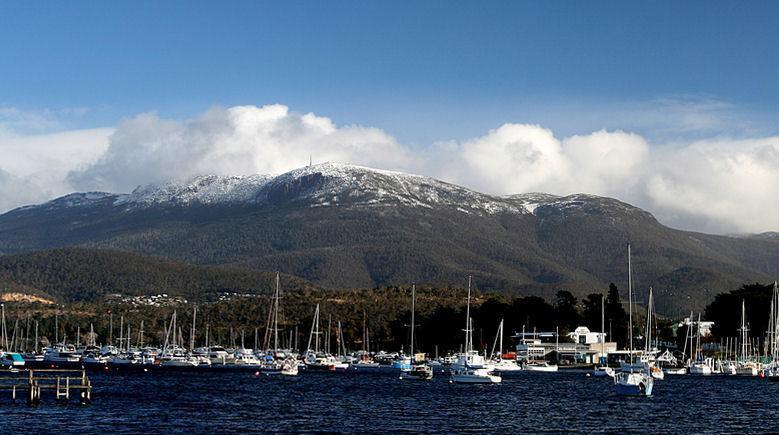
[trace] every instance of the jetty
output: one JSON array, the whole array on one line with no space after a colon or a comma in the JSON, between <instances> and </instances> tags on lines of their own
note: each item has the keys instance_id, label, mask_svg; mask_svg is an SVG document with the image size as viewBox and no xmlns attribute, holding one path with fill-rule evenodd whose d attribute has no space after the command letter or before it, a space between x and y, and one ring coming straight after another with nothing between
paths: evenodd
<instances>
[{"instance_id":1,"label":"jetty","mask_svg":"<svg viewBox=\"0 0 779 435\"><path fill-rule=\"evenodd\" d=\"M0 397L9 392L11 400L15 403L21 399L25 399L28 405L37 405L45 395L53 397L57 402L69 402L71 398L78 399L79 403L86 404L91 403L92 391L92 384L84 369L77 370L63 369L39 369L17 370L0 370Z\"/></svg>"}]
</instances>

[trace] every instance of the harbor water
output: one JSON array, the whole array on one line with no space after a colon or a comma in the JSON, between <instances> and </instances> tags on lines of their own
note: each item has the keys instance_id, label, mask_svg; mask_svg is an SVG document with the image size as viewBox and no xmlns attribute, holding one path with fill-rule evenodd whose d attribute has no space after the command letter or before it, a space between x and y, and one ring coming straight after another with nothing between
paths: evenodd
<instances>
[{"instance_id":1,"label":"harbor water","mask_svg":"<svg viewBox=\"0 0 779 435\"><path fill-rule=\"evenodd\" d=\"M779 421L773 416L779 384L755 377L718 377L670 376L656 383L653 397L616 397L611 378L594 378L581 371L561 371L557 373L522 372L503 377L503 383L490 385L452 385L445 374L439 374L431 381L401 381L393 374L325 373L303 373L297 377L266 376L248 372L189 372L91 373L94 388L92 404L57 404L50 397L37 406L28 406L22 401L12 405L10 397L0 397L0 420L6 433L67 432L140 432L273 431L290 432L307 431L374 432L378 431L477 432L597 431L676 432L777 432Z\"/></svg>"}]
</instances>

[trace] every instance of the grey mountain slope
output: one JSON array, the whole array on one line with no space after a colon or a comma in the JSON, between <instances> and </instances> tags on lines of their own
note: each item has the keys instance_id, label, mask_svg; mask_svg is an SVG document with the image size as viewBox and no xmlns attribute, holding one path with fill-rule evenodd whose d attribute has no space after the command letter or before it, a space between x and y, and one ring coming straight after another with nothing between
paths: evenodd
<instances>
[{"instance_id":1,"label":"grey mountain slope","mask_svg":"<svg viewBox=\"0 0 779 435\"><path fill-rule=\"evenodd\" d=\"M654 286L659 310L673 313L700 307L718 292L728 290L745 282L766 281L779 274L779 242L772 239L723 237L675 230L659 224L650 213L613 199L587 195L557 196L537 193L496 197L425 177L339 164L325 164L302 168L276 177L207 177L138 188L132 194L77 193L41 205L20 208L0 216L0 251L10 253L67 246L89 246L141 252L199 264L225 264L264 270L281 270L327 287L360 287L417 282L458 285L472 272L481 287L549 296L559 289L568 289L580 295L603 290L610 281L626 288L626 243L632 242L637 294L644 295L650 285Z\"/></svg>"}]
</instances>

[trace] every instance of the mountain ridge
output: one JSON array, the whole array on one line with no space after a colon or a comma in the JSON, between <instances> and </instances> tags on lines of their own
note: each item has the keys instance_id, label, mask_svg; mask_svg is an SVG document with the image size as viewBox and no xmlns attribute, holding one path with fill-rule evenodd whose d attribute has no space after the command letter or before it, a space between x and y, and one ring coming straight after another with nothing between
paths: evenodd
<instances>
[{"instance_id":1,"label":"mountain ridge","mask_svg":"<svg viewBox=\"0 0 779 435\"><path fill-rule=\"evenodd\" d=\"M281 270L327 288L353 288L403 284L414 281L442 285L458 284L469 274L475 275L484 287L549 297L562 288L578 294L603 290L611 282L627 287L626 244L633 243L635 283L642 293L653 284L659 310L671 311L701 308L715 293L738 287L745 282L773 280L779 273L779 242L771 238L736 238L676 230L663 226L649 212L615 199L585 194L562 196L534 193L499 196L485 194L427 177L350 165L329 163L304 167L277 176L195 177L186 181L139 187L129 194L91 193L72 194L40 205L18 208L0 216L0 253L14 253L74 246L136 252L199 265L223 265L260 270Z\"/></svg>"}]
</instances>

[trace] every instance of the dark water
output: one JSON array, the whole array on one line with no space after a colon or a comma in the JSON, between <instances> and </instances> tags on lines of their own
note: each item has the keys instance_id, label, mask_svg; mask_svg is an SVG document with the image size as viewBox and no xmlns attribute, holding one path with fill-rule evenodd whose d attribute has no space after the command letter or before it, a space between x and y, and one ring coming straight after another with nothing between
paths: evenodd
<instances>
[{"instance_id":1,"label":"dark water","mask_svg":"<svg viewBox=\"0 0 779 435\"><path fill-rule=\"evenodd\" d=\"M94 388L92 405L58 404L49 396L37 407L11 403L9 394L0 397L0 422L5 433L24 432L126 432L285 431L417 431L450 432L473 431L496 432L580 431L691 432L752 432L779 431L779 384L755 378L679 376L656 382L654 396L649 398L626 398L615 396L611 380L587 377L584 372L562 372L556 373L521 373L505 377L501 385L449 385L447 376L439 375L431 382L401 381L391 374L302 373L296 378L255 376L250 373L96 373L91 375Z\"/></svg>"}]
</instances>

